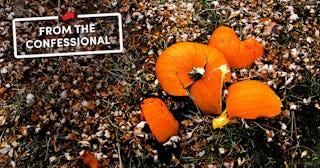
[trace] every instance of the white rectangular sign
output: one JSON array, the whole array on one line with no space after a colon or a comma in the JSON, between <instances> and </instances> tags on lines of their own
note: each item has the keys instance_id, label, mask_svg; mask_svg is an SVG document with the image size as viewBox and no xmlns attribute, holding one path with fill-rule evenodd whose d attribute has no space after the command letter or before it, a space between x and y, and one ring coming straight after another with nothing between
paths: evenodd
<instances>
[{"instance_id":1,"label":"white rectangular sign","mask_svg":"<svg viewBox=\"0 0 320 168\"><path fill-rule=\"evenodd\" d=\"M100 14L85 14L77 15L76 18L66 22L60 21L58 16L37 17L25 18L16 18L12 21L13 31L13 36L14 56L17 58L31 58L42 57L63 56L86 55L96 54L117 53L123 52L123 45L122 22L120 13L102 13Z\"/></svg>"}]
</instances>

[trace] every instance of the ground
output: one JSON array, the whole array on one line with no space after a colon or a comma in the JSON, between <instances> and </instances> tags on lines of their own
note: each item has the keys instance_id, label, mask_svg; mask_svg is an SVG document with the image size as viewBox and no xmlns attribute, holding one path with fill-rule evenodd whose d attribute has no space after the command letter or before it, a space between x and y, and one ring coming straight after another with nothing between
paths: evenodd
<instances>
[{"instance_id":1,"label":"ground","mask_svg":"<svg viewBox=\"0 0 320 168\"><path fill-rule=\"evenodd\" d=\"M0 114L0 164L4 167L84 167L88 166L80 156L86 151L92 154L101 167L265 167L320 167L320 107L319 103L320 87L320 71L319 2L314 0L290 1L285 0L275 1L268 0L260 1L213 1L209 0L193 1L113 1L109 0L89 1L78 0L72 1L63 0L23 1L0 0ZM218 25L225 25L233 28L241 39L255 37L265 47L265 55L257 60L250 68L232 70L232 82L248 79L255 79L266 83L276 92L283 104L281 115L274 118L260 118L256 120L239 120L220 129L212 130L211 121L216 116L203 114L197 110L190 98L170 96L163 91L155 76L155 63L159 55L169 46L180 41L191 41L207 44L211 34ZM24 59L18 59L13 57L12 26L12 18L23 17L55 16L68 10L74 11L78 14L120 12L123 20L124 52L116 54ZM180 124L178 135L165 144L158 143L152 134L147 124L142 128L140 119L141 101L149 97L158 97L165 102Z\"/></svg>"}]
</instances>

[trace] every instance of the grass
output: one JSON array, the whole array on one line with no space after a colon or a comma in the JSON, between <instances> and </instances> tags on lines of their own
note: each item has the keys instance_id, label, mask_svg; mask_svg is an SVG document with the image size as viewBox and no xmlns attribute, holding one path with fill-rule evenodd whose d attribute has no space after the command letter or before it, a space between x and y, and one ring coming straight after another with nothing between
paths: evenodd
<instances>
[{"instance_id":1,"label":"grass","mask_svg":"<svg viewBox=\"0 0 320 168\"><path fill-rule=\"evenodd\" d=\"M9 63L15 64L13 70L16 74L0 74L0 88L9 82L11 86L0 98L5 95L9 98L0 107L7 118L7 124L0 126L0 142L19 143L12 150L14 155L10 157L2 156L8 159L0 164L5 167L11 167L12 161L19 167L86 167L79 159L79 152L86 149L96 153L103 153L106 157L99 162L105 167L203 167L214 166L221 167L232 164L236 167L313 167L320 167L320 134L319 129L320 117L319 110L314 103L319 103L320 91L320 80L318 68L317 53L309 53L309 58L314 66L313 71L305 69L296 72L288 68L285 63L297 61L291 57L286 60L282 58L281 50L290 49L294 46L308 46L309 44L296 38L296 34L300 35L305 38L304 31L298 30L288 33L286 28L280 30L275 28L273 32L278 38L268 41L271 38L252 32L256 36L270 43L271 47L266 48L266 57L274 53L280 61L279 70L303 76L301 80L295 79L292 84L284 86L285 79L276 79L278 86L275 90L283 102L283 115L270 119L263 118L253 121L248 120L244 121L240 120L221 129L213 130L211 124L211 119L216 116L207 116L199 112L189 97L173 97L162 92L159 85L155 86L154 63L158 55L157 52L163 50L172 44L175 40L167 41L167 32L161 34L160 38L151 38L157 31L164 30L162 23L156 23L154 31L146 31L145 19L138 22L143 29L137 29L134 20L125 27L125 44L126 52L122 54L109 54L101 56L52 58L48 59L32 59L18 60L10 57L11 51L6 51L5 61L0 62L1 68ZM142 131L146 137L140 137L134 134L136 124L140 122L139 113L141 100L148 97L158 97L164 100L180 123L179 141L165 147L157 142L147 126ZM233 10L238 10L239 6L230 2L219 2L228 6L216 9L210 0L197 2L191 1L194 5L197 20L189 24L189 28L198 25L203 32L195 41L206 43L207 38L218 25L230 25L240 30L247 25L239 21L249 16L230 18L221 12L229 13ZM83 107L73 108L80 101L98 101L94 110ZM128 2L124 2L112 10L119 11L126 3L130 3L131 7L128 12L122 12L123 16L132 13L131 9L139 10L139 5ZM30 107L26 105L25 99L28 92L35 95L36 104ZM111 137L97 137L96 133L102 125L110 132ZM284 3L269 7L271 11L284 12L288 4ZM299 8L296 12L301 16L308 15L305 9L306 4L293 6ZM275 135L270 143L267 140L266 130L273 131ZM260 7L256 13L262 17L269 17L269 13L264 13ZM264 58L261 63L273 64L274 59ZM277 22L278 26L285 26L291 23L285 20ZM300 17L298 29L305 20L311 17ZM290 109L291 102L299 106L296 110ZM91 144L87 146L81 145L78 141L87 141ZM75 95L72 90L79 90L80 96ZM66 98L60 98L63 91L67 93ZM89 11L96 9L93 5L89 4ZM268 80L272 80L273 74L268 74ZM66 153L70 154L71 160L67 160ZM307 104L303 101L309 98L311 102ZM53 71L48 71L46 67L52 67ZM27 134L23 135L23 129L27 129ZM282 129L283 124L287 125L287 129ZM163 6L166 1L158 1ZM124 115L114 115L120 111ZM37 9L29 5L32 11ZM284 114L289 111L290 117ZM50 1L48 7L53 6ZM68 139L68 135L75 137ZM306 68L302 62L301 67ZM253 68L259 69L254 64ZM41 128L37 133L36 128Z\"/></svg>"},{"instance_id":2,"label":"grass","mask_svg":"<svg viewBox=\"0 0 320 168\"><path fill-rule=\"evenodd\" d=\"M319 149L319 143L320 145L319 136L319 122L320 120L319 109L311 105L303 103L303 99L308 99L310 96L313 100L319 98L320 88L320 82L318 74L313 74L309 72L305 72L304 77L304 81L295 85L292 89L290 95L291 101L298 102L301 107L302 111L295 112L294 119L295 121L294 126L294 130L295 134L301 138L297 139L296 146L293 147L293 153L297 151L300 153L305 150L311 153L310 157L306 159L306 164L311 166L310 163L316 166L320 166ZM303 162L299 159L291 161L295 164L301 165Z\"/></svg>"}]
</instances>

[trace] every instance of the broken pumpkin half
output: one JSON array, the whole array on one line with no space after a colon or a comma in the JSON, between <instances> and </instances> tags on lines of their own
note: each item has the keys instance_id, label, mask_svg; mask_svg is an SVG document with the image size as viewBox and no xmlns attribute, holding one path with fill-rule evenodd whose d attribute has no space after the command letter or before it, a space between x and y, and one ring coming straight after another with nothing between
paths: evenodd
<instances>
[{"instance_id":1,"label":"broken pumpkin half","mask_svg":"<svg viewBox=\"0 0 320 168\"><path fill-rule=\"evenodd\" d=\"M231 76L230 73L230 69L227 61L223 55L216 49L204 44L192 42L179 42L169 47L161 54L157 60L155 69L157 78L163 90L169 94L175 96L190 96L195 103L204 114L221 114L221 98L222 88L225 81L230 81Z\"/></svg>"},{"instance_id":2,"label":"broken pumpkin half","mask_svg":"<svg viewBox=\"0 0 320 168\"><path fill-rule=\"evenodd\" d=\"M217 118L213 119L212 123L214 128L220 128L227 124L231 119L236 118L251 119L255 119L260 117L264 117L271 118L276 116L280 114L282 105L281 101L274 91L266 84L258 81L252 80L245 80L233 84L227 88L228 92L226 99L226 110Z\"/></svg>"}]
</instances>

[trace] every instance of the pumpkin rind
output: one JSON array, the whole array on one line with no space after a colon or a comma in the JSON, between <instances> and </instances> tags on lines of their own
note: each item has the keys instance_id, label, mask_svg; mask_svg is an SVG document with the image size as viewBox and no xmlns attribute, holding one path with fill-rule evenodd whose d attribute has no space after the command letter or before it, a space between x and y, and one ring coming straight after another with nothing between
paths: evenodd
<instances>
[{"instance_id":1,"label":"pumpkin rind","mask_svg":"<svg viewBox=\"0 0 320 168\"><path fill-rule=\"evenodd\" d=\"M142 119L145 119L149 126L153 135L155 136L158 142L162 143L167 141L170 137L178 134L179 123L178 122L174 117L167 107L165 103L161 100L157 98L148 98L143 101L141 111Z\"/></svg>"},{"instance_id":2,"label":"pumpkin rind","mask_svg":"<svg viewBox=\"0 0 320 168\"><path fill-rule=\"evenodd\" d=\"M253 62L259 57L263 56L264 54L264 49L262 45L255 39L253 38L249 38L243 41L240 40L232 29L226 26L219 26L212 34L210 39L209 42L209 46L211 46L215 48L221 52L226 58L231 68L246 68L252 65Z\"/></svg>"},{"instance_id":3,"label":"pumpkin rind","mask_svg":"<svg viewBox=\"0 0 320 168\"><path fill-rule=\"evenodd\" d=\"M255 119L261 117L267 117L269 118L274 117L280 114L282 105L280 100L274 91L267 85L261 82L252 80L245 80L232 84L228 89L228 94L226 97L226 106L228 113L228 118L234 118Z\"/></svg>"}]
</instances>

